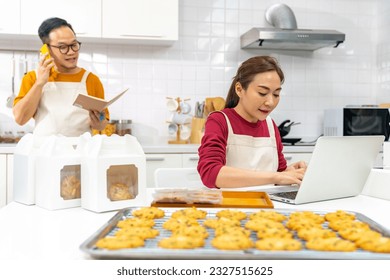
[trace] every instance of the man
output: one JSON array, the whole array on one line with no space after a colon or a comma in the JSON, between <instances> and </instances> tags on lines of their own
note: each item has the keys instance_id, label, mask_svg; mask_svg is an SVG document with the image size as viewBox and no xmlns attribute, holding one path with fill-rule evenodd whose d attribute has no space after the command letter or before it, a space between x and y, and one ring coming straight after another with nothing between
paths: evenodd
<instances>
[{"instance_id":1,"label":"man","mask_svg":"<svg viewBox=\"0 0 390 280\"><path fill-rule=\"evenodd\" d=\"M16 121L19 125L24 125L33 117L35 121L34 135L45 136L56 134L61 134L65 136L78 136L92 129L101 130L106 126L109 115L107 109L105 112L89 111L73 106L73 102L79 93L86 94L100 98L104 98L104 89L98 77L77 65L81 44L77 39L72 26L65 20L58 18L49 18L42 23L38 31L39 36L43 44L47 44L49 53L41 54L37 69L26 74L23 78L19 94L14 101L13 113Z\"/></svg>"}]
</instances>

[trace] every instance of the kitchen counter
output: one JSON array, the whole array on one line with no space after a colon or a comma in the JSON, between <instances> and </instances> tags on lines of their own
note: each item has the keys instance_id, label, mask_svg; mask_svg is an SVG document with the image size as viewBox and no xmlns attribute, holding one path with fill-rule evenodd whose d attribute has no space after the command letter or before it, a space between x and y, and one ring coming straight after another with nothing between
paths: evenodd
<instances>
[{"instance_id":1,"label":"kitchen counter","mask_svg":"<svg viewBox=\"0 0 390 280\"><path fill-rule=\"evenodd\" d=\"M159 145L155 144L153 145L142 145L144 151L146 154L175 153L173 154L188 153L198 153L199 144L163 144ZM299 144L301 145L287 145L283 148L285 153L310 153L314 150L314 145L305 145ZM13 154L16 144L0 144L0 154Z\"/></svg>"},{"instance_id":2,"label":"kitchen counter","mask_svg":"<svg viewBox=\"0 0 390 280\"><path fill-rule=\"evenodd\" d=\"M81 251L78 247L88 238L101 227L113 216L117 213L116 211L101 213L96 213L80 208L81 207L53 211L49 211L36 206L27 206L16 202L13 202L0 209L0 222L2 230L0 232L0 260L65 260L86 259L90 258ZM333 211L339 209L353 211L361 213L390 230L390 220L387 213L390 213L390 201L375 198L363 195L357 197L333 200L307 204L297 206L277 202L273 202L276 209L310 210L327 211Z\"/></svg>"}]
</instances>

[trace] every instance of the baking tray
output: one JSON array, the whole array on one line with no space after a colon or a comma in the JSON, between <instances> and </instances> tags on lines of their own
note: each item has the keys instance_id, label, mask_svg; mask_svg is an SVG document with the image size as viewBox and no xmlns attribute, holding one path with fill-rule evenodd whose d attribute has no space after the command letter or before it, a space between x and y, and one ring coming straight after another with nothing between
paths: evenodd
<instances>
[{"instance_id":1,"label":"baking tray","mask_svg":"<svg viewBox=\"0 0 390 280\"><path fill-rule=\"evenodd\" d=\"M265 192L256 192L232 191L222 191L222 204L207 204L197 203L193 204L179 203L167 203L153 202L150 206L159 207L179 207L186 208L184 207L218 208L273 208L274 206L267 193Z\"/></svg>"},{"instance_id":2,"label":"baking tray","mask_svg":"<svg viewBox=\"0 0 390 280\"><path fill-rule=\"evenodd\" d=\"M164 249L157 246L158 241L163 238L170 236L171 232L162 228L162 224L171 217L172 213L178 210L177 208L164 208L165 213L165 217L160 219L155 219L155 224L154 228L160 230L160 235L154 239L149 239L145 240L145 246L141 248L114 250L99 249L95 245L97 241L105 236L114 234L118 229L116 225L118 221L132 217L132 211L139 207L132 207L121 210L91 236L80 245L80 249L91 257L98 259L390 259L390 254L369 252L359 249L354 252L327 252L304 249L297 251L264 251L256 249L240 250L218 250L211 246L211 240L213 237L213 230L208 229L210 234L205 243L204 248L190 249ZM357 220L367 223L374 230L380 232L383 236L390 237L390 232L386 229L361 213L346 211L346 212L355 214ZM216 218L216 213L222 209L207 208L202 210L208 211L207 218ZM300 211L288 209L273 209L276 211L287 216L294 212L300 212ZM259 211L252 209L239 209L248 214ZM306 210L317 214L324 215L329 212L310 210ZM256 234L253 231L251 235L252 240L257 240ZM248 220L243 220L242 224L246 222ZM326 221L322 226L326 227ZM263 211L269 210L265 209Z\"/></svg>"}]
</instances>

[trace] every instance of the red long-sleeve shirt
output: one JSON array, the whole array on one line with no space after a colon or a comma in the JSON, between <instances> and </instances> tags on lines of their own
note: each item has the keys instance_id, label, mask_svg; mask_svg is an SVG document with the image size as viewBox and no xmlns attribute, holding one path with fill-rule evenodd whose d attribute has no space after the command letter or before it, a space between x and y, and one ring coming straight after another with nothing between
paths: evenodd
<instances>
[{"instance_id":1,"label":"red long-sleeve shirt","mask_svg":"<svg viewBox=\"0 0 390 280\"><path fill-rule=\"evenodd\" d=\"M204 185L210 188L215 188L216 179L220 170L226 163L226 150L228 134L228 129L225 117L222 113L212 113L207 119L205 126L205 132L198 150L199 160L197 168ZM247 135L255 137L270 137L266 121L259 121L256 123L252 123L247 121L243 118L232 108L227 108L222 110L227 116L231 124L234 134ZM282 145L280 134L275 123L273 121L275 133L278 155L278 171L282 171L287 168L287 164L283 154L283 143Z\"/></svg>"}]
</instances>

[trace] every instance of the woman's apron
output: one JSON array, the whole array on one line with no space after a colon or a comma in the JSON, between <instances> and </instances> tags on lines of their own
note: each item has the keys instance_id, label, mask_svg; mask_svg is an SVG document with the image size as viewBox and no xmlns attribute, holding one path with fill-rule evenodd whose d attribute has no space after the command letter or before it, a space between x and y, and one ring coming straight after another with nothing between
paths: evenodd
<instances>
[{"instance_id":1,"label":"woman's apron","mask_svg":"<svg viewBox=\"0 0 390 280\"><path fill-rule=\"evenodd\" d=\"M75 137L79 136L84 133L90 131L89 116L89 112L73 105L74 100L78 94L83 94L88 95L86 83L87 78L90 72L86 71L83 76L80 82L49 82L44 86L41 99L37 109L36 115L34 116L35 122L34 135L39 136L48 136L58 134L66 136Z\"/></svg>"},{"instance_id":2,"label":"woman's apron","mask_svg":"<svg viewBox=\"0 0 390 280\"><path fill-rule=\"evenodd\" d=\"M271 137L254 137L246 135L242 135L234 134L228 117L222 112L224 114L228 128L228 135L226 153L226 166L236 167L239 168L260 171L277 171L278 167L278 156L275 133L273 123L271 118L267 116L266 120L270 136Z\"/></svg>"}]
</instances>

